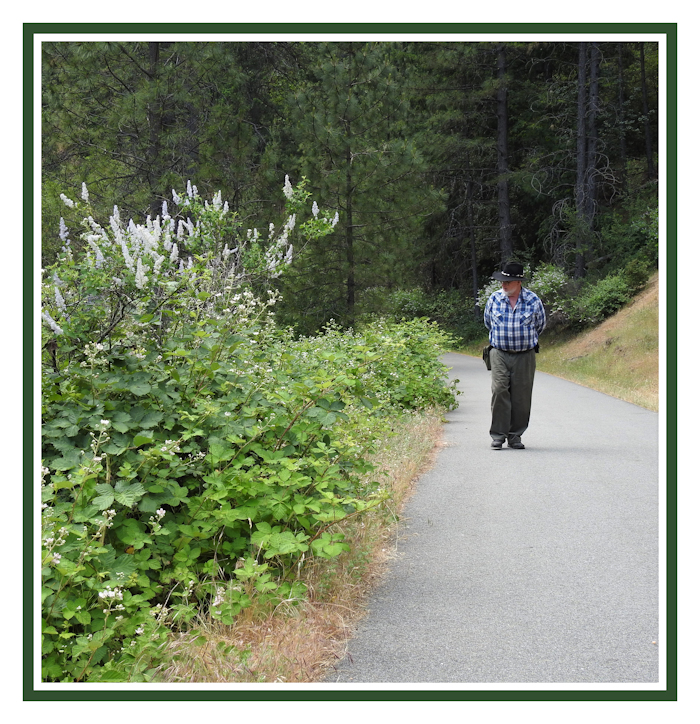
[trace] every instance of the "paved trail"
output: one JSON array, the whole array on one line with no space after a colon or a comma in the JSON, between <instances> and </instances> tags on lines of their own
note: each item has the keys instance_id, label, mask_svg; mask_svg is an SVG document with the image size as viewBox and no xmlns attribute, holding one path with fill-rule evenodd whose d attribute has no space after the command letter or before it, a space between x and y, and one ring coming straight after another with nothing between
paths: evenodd
<instances>
[{"instance_id":1,"label":"paved trail","mask_svg":"<svg viewBox=\"0 0 700 724\"><path fill-rule=\"evenodd\" d=\"M506 682L654 682L658 680L658 414L542 373L536 373L530 429L522 437L527 449L492 451L488 434L490 378L481 360L449 353L445 358L462 391L459 409L447 415L443 448L433 468L422 477L406 509L397 559L370 602L369 612L349 646L349 654L325 682L435 682L439 683Z\"/></svg>"}]
</instances>

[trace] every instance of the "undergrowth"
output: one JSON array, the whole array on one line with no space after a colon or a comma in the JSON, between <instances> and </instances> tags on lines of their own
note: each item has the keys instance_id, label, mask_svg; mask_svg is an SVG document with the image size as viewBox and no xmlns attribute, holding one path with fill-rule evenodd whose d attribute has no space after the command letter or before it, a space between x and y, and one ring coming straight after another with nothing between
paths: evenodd
<instances>
[{"instance_id":1,"label":"undergrowth","mask_svg":"<svg viewBox=\"0 0 700 724\"><path fill-rule=\"evenodd\" d=\"M390 494L376 477L370 457L397 417L412 411L455 405L455 392L438 357L451 341L436 325L420 319L398 323L380 320L351 331L330 326L319 336L299 338L275 324L272 312L277 297L268 286L295 259L292 238L307 239L330 234L336 221L306 210L310 194L286 181L287 215L281 224L245 231L219 196L204 202L190 183L182 195L172 192L176 208L139 224L121 221L117 208L106 224L92 217L87 189L83 186L82 203L63 197L74 216L60 223L62 251L55 265L43 272L42 463L40 474L42 677L47 682L146 682L162 670L162 657L178 635L200 642L193 632L203 625L232 626L237 620L257 619L310 600L305 571L319 559L333 559L348 551L348 525L385 506Z\"/></svg>"}]
</instances>

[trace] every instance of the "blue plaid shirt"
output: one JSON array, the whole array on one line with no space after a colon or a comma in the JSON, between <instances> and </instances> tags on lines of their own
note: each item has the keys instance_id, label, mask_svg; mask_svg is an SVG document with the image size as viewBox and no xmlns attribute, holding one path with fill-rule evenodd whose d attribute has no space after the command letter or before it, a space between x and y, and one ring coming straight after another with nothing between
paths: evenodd
<instances>
[{"instance_id":1,"label":"blue plaid shirt","mask_svg":"<svg viewBox=\"0 0 700 724\"><path fill-rule=\"evenodd\" d=\"M545 311L541 301L535 293L522 287L515 309L511 308L508 298L502 290L498 290L491 295L486 305L484 313L484 322L489 331L489 343L495 348L511 352L521 352L534 348L538 342L539 335L545 327L546 321Z\"/></svg>"}]
</instances>

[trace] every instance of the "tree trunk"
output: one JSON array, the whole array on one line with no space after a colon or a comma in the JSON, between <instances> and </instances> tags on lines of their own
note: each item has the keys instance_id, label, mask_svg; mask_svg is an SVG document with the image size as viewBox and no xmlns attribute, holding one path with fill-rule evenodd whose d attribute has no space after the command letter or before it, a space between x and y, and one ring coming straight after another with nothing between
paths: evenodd
<instances>
[{"instance_id":1,"label":"tree trunk","mask_svg":"<svg viewBox=\"0 0 700 724\"><path fill-rule=\"evenodd\" d=\"M585 226L586 157L586 122L587 50L587 43L580 41L579 46L578 75L577 124L577 164L575 194L576 216L576 223L575 236L576 248L574 278L582 278L585 272L584 259L584 235L583 230Z\"/></svg>"},{"instance_id":2,"label":"tree trunk","mask_svg":"<svg viewBox=\"0 0 700 724\"><path fill-rule=\"evenodd\" d=\"M625 96L623 66L623 43L618 43L618 125L620 158L621 168L621 187L623 195L627 193L627 155L625 125Z\"/></svg>"},{"instance_id":3,"label":"tree trunk","mask_svg":"<svg viewBox=\"0 0 700 724\"><path fill-rule=\"evenodd\" d=\"M501 259L504 263L513 256L512 229L510 211L508 183L508 130L506 61L505 44L499 44L497 51L497 72L498 76L497 107L498 198L499 232Z\"/></svg>"},{"instance_id":4,"label":"tree trunk","mask_svg":"<svg viewBox=\"0 0 700 724\"><path fill-rule=\"evenodd\" d=\"M597 144L598 136L596 123L599 103L599 92L598 85L600 58L599 44L580 42L579 47L577 116L577 171L575 193L576 214L575 241L576 249L574 274L575 278L582 278L585 274L585 265L586 253L593 233L597 192Z\"/></svg>"},{"instance_id":5,"label":"tree trunk","mask_svg":"<svg viewBox=\"0 0 700 724\"><path fill-rule=\"evenodd\" d=\"M479 290L476 251L476 242L473 218L473 194L471 177L467 182L467 208L471 255L472 277L472 287L474 303L473 308L475 320L479 321L481 314L477 300Z\"/></svg>"},{"instance_id":6,"label":"tree trunk","mask_svg":"<svg viewBox=\"0 0 700 724\"><path fill-rule=\"evenodd\" d=\"M597 188L596 159L598 136L596 122L599 107L599 90L598 85L600 58L600 53L598 43L590 43L589 52L590 63L589 68L589 82L586 124L587 128L586 141L586 178L585 201L585 213L587 229L592 231L597 197Z\"/></svg>"},{"instance_id":7,"label":"tree trunk","mask_svg":"<svg viewBox=\"0 0 700 724\"><path fill-rule=\"evenodd\" d=\"M639 42L640 60L641 85L642 95L645 137L647 164L647 174L649 179L656 179L656 171L653 157L651 132L649 120L648 97L645 68L645 61L644 42Z\"/></svg>"},{"instance_id":8,"label":"tree trunk","mask_svg":"<svg viewBox=\"0 0 700 724\"><path fill-rule=\"evenodd\" d=\"M347 293L346 303L347 309L348 321L350 325L354 324L355 288L355 272L353 226L352 172L352 158L350 146L348 145L346 153L346 186L345 190L346 204L346 216L347 220L346 231ZM349 129L347 129L347 137L350 137Z\"/></svg>"},{"instance_id":9,"label":"tree trunk","mask_svg":"<svg viewBox=\"0 0 700 724\"><path fill-rule=\"evenodd\" d=\"M149 129L148 164L148 173L150 178L151 194L151 202L150 207L151 215L155 217L161 212L161 202L158 197L163 190L157 186L161 176L160 161L159 163L162 123L162 116L157 89L160 42L149 42L149 79L154 88L151 98L147 108Z\"/></svg>"}]
</instances>

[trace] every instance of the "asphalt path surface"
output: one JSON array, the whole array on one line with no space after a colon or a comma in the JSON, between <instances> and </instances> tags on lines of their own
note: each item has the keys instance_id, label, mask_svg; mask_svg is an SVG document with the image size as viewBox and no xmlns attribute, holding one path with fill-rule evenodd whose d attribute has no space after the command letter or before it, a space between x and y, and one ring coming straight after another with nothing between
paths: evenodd
<instances>
[{"instance_id":1,"label":"asphalt path surface","mask_svg":"<svg viewBox=\"0 0 700 724\"><path fill-rule=\"evenodd\" d=\"M325 683L552 683L645 683L658 681L659 599L658 523L659 519L658 414L541 372L536 373L530 427L523 437L525 450L490 449L490 374L479 359L450 353L443 358L460 384L459 408L447 415L443 444L433 467L420 478L404 512L395 561L369 601L369 611L348 646L348 654L337 666Z\"/></svg>"}]
</instances>

